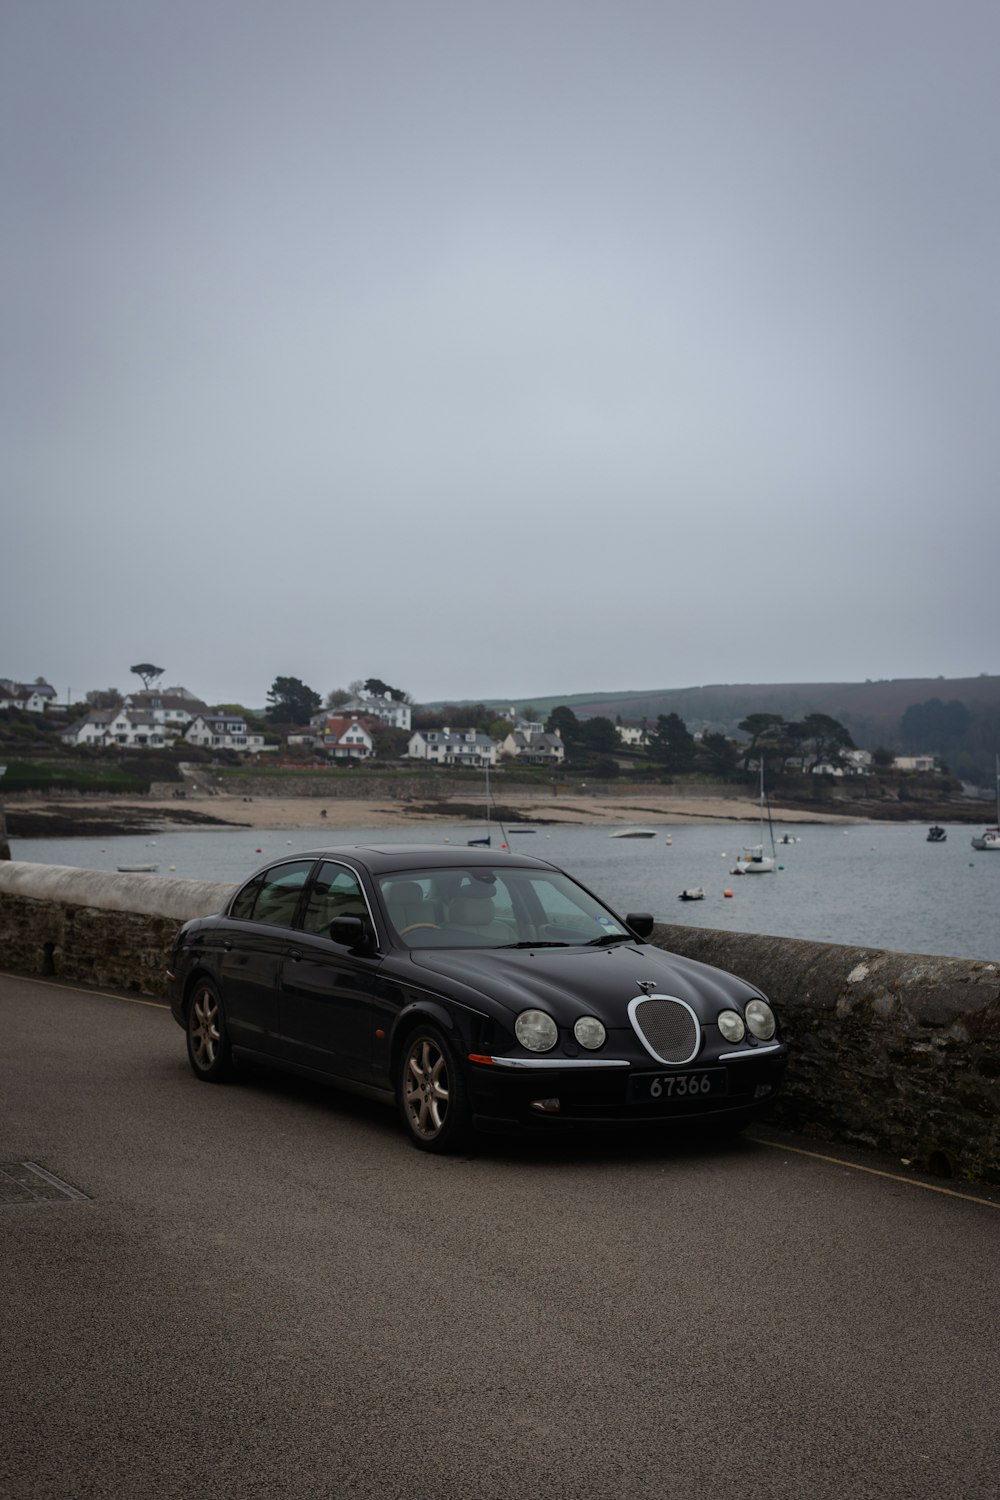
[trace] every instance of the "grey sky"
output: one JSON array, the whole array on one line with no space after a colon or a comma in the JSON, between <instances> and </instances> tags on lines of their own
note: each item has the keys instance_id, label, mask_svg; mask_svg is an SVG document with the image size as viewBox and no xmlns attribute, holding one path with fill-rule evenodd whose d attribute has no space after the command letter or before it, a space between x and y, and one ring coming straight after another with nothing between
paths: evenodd
<instances>
[{"instance_id":1,"label":"grey sky","mask_svg":"<svg viewBox=\"0 0 1000 1500\"><path fill-rule=\"evenodd\" d=\"M320 692L375 674L423 699L753 682L996 672L1000 382L1000 111L996 83L1000 11L994 0L813 0L493 0L3 0L0 4L0 185L4 216L0 342L0 676L48 676L59 691L134 685L127 667L145 659L208 699L261 704L275 675L299 676Z\"/></svg>"}]
</instances>

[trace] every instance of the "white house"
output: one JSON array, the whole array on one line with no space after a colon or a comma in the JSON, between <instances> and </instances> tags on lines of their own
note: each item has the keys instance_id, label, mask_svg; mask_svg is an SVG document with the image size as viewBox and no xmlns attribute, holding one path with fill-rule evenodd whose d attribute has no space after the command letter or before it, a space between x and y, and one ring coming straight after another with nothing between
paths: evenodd
<instances>
[{"instance_id":1,"label":"white house","mask_svg":"<svg viewBox=\"0 0 1000 1500\"><path fill-rule=\"evenodd\" d=\"M409 732L411 728L412 713L410 704L381 696L366 696L362 695L337 707L334 711L338 716L373 717L392 727ZM331 710L325 710L312 718L311 723L324 723Z\"/></svg>"},{"instance_id":2,"label":"white house","mask_svg":"<svg viewBox=\"0 0 1000 1500\"><path fill-rule=\"evenodd\" d=\"M258 753L265 748L263 735L250 733L246 720L242 715L210 712L196 714L183 738L193 744L212 749L230 749L245 753Z\"/></svg>"},{"instance_id":3,"label":"white house","mask_svg":"<svg viewBox=\"0 0 1000 1500\"><path fill-rule=\"evenodd\" d=\"M208 712L208 706L181 687L161 690L152 689L124 695L123 704L128 709L139 709L149 712L154 721L166 727L173 737L179 737L198 714Z\"/></svg>"},{"instance_id":4,"label":"white house","mask_svg":"<svg viewBox=\"0 0 1000 1500\"><path fill-rule=\"evenodd\" d=\"M0 710L9 708L36 713L44 713L49 703L55 696L55 690L40 681L33 684L20 684L8 679L1 679L0 684Z\"/></svg>"},{"instance_id":5,"label":"white house","mask_svg":"<svg viewBox=\"0 0 1000 1500\"><path fill-rule=\"evenodd\" d=\"M495 765L497 760L497 748L495 742L488 736L472 731L453 731L446 727L439 730L416 731L411 737L408 746L408 756L412 759L424 759L434 764L482 767Z\"/></svg>"},{"instance_id":6,"label":"white house","mask_svg":"<svg viewBox=\"0 0 1000 1500\"><path fill-rule=\"evenodd\" d=\"M355 715L329 715L318 738L318 742L324 753L333 759L368 759L374 752L374 743L369 725Z\"/></svg>"},{"instance_id":7,"label":"white house","mask_svg":"<svg viewBox=\"0 0 1000 1500\"><path fill-rule=\"evenodd\" d=\"M558 732L548 733L544 731L526 732L519 728L512 731L501 744L500 753L504 759L517 759L523 764L547 765L554 766L563 764L565 757L565 748Z\"/></svg>"},{"instance_id":8,"label":"white house","mask_svg":"<svg viewBox=\"0 0 1000 1500\"><path fill-rule=\"evenodd\" d=\"M617 725L617 731L619 739L623 745L632 748L643 747L649 743L649 731L645 725L627 724Z\"/></svg>"},{"instance_id":9,"label":"white house","mask_svg":"<svg viewBox=\"0 0 1000 1500\"><path fill-rule=\"evenodd\" d=\"M127 709L123 706L114 710L92 711L69 727L60 737L64 743L74 746L87 745L107 746L116 745L132 748L161 748L168 742L163 725L158 725L147 711Z\"/></svg>"},{"instance_id":10,"label":"white house","mask_svg":"<svg viewBox=\"0 0 1000 1500\"><path fill-rule=\"evenodd\" d=\"M937 758L933 755L920 755L916 756L898 756L894 758L893 768L900 771L921 772L933 772L938 769Z\"/></svg>"}]
</instances>

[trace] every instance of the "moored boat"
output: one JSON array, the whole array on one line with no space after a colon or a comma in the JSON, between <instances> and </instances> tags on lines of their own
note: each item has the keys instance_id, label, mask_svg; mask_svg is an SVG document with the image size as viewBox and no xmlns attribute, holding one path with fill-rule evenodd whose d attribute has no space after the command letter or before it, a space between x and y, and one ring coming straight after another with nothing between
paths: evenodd
<instances>
[{"instance_id":1,"label":"moored boat","mask_svg":"<svg viewBox=\"0 0 1000 1500\"><path fill-rule=\"evenodd\" d=\"M1000 752L996 757L996 788L997 810L997 825L985 829L981 835L972 836L971 845L975 850L1000 852Z\"/></svg>"},{"instance_id":2,"label":"moored boat","mask_svg":"<svg viewBox=\"0 0 1000 1500\"><path fill-rule=\"evenodd\" d=\"M941 825L932 825L929 829L927 836L926 841L934 843L940 843L946 841L947 837L947 832Z\"/></svg>"},{"instance_id":3,"label":"moored boat","mask_svg":"<svg viewBox=\"0 0 1000 1500\"><path fill-rule=\"evenodd\" d=\"M656 829L641 828L626 828L611 832L609 837L614 838L655 838L657 833Z\"/></svg>"}]
</instances>

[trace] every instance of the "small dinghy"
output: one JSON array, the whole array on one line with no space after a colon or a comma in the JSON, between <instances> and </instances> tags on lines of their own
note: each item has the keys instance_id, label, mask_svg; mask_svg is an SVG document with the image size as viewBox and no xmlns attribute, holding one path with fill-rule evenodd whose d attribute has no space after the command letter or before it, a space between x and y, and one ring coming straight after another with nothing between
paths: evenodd
<instances>
[{"instance_id":1,"label":"small dinghy","mask_svg":"<svg viewBox=\"0 0 1000 1500\"><path fill-rule=\"evenodd\" d=\"M697 886L684 889L679 895L680 900L685 901L704 900L704 891L702 887Z\"/></svg>"}]
</instances>

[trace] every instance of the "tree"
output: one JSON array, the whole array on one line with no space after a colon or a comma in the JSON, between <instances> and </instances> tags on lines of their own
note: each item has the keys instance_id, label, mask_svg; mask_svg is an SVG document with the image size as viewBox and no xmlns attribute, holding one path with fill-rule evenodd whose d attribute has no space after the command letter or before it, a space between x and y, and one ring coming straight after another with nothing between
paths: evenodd
<instances>
[{"instance_id":1,"label":"tree","mask_svg":"<svg viewBox=\"0 0 1000 1500\"><path fill-rule=\"evenodd\" d=\"M621 749L621 743L613 721L606 716L594 716L581 723L579 735L581 745L591 752L609 754Z\"/></svg>"},{"instance_id":2,"label":"tree","mask_svg":"<svg viewBox=\"0 0 1000 1500\"><path fill-rule=\"evenodd\" d=\"M385 724L371 726L370 732L373 742L374 756L380 760L398 759L406 753L410 737L407 731Z\"/></svg>"},{"instance_id":3,"label":"tree","mask_svg":"<svg viewBox=\"0 0 1000 1500\"><path fill-rule=\"evenodd\" d=\"M85 700L88 707L94 710L114 709L120 706L122 702L122 695L116 688L109 688L105 690L92 690L86 693Z\"/></svg>"},{"instance_id":4,"label":"tree","mask_svg":"<svg viewBox=\"0 0 1000 1500\"><path fill-rule=\"evenodd\" d=\"M843 750L855 748L853 740L846 727L831 717L820 713L815 713L807 716L802 725L806 742L812 745L815 764L828 763L835 764L840 758Z\"/></svg>"},{"instance_id":5,"label":"tree","mask_svg":"<svg viewBox=\"0 0 1000 1500\"><path fill-rule=\"evenodd\" d=\"M750 760L755 757L759 741L769 737L773 731L784 725L783 715L768 713L752 713L737 725L738 729L750 736L750 741L743 751L743 770L747 771Z\"/></svg>"},{"instance_id":6,"label":"tree","mask_svg":"<svg viewBox=\"0 0 1000 1500\"><path fill-rule=\"evenodd\" d=\"M334 710L351 701L354 694L343 688L331 690L327 693L324 706L330 710Z\"/></svg>"},{"instance_id":7,"label":"tree","mask_svg":"<svg viewBox=\"0 0 1000 1500\"><path fill-rule=\"evenodd\" d=\"M294 677L277 677L267 693L268 705L266 712L268 719L276 723L306 724L322 704L319 694Z\"/></svg>"},{"instance_id":8,"label":"tree","mask_svg":"<svg viewBox=\"0 0 1000 1500\"><path fill-rule=\"evenodd\" d=\"M674 712L668 715L659 715L653 732L649 740L649 754L671 772L683 772L691 769L695 755L695 740L678 713Z\"/></svg>"},{"instance_id":9,"label":"tree","mask_svg":"<svg viewBox=\"0 0 1000 1500\"><path fill-rule=\"evenodd\" d=\"M130 667L129 671L141 677L145 690L149 691L152 681L163 675L164 669L151 663L140 663Z\"/></svg>"},{"instance_id":10,"label":"tree","mask_svg":"<svg viewBox=\"0 0 1000 1500\"><path fill-rule=\"evenodd\" d=\"M568 754L571 748L580 745L582 734L582 727L573 710L563 704L553 709L545 724L545 730L550 733L559 733Z\"/></svg>"},{"instance_id":11,"label":"tree","mask_svg":"<svg viewBox=\"0 0 1000 1500\"><path fill-rule=\"evenodd\" d=\"M739 758L739 751L732 741L720 732L705 733L700 743L699 753L705 761L708 770L713 774L725 777L730 775L736 770Z\"/></svg>"},{"instance_id":12,"label":"tree","mask_svg":"<svg viewBox=\"0 0 1000 1500\"><path fill-rule=\"evenodd\" d=\"M402 703L407 703L411 702L410 696L403 690L392 687L378 678L370 677L363 682L363 692L369 696L385 698Z\"/></svg>"}]
</instances>

